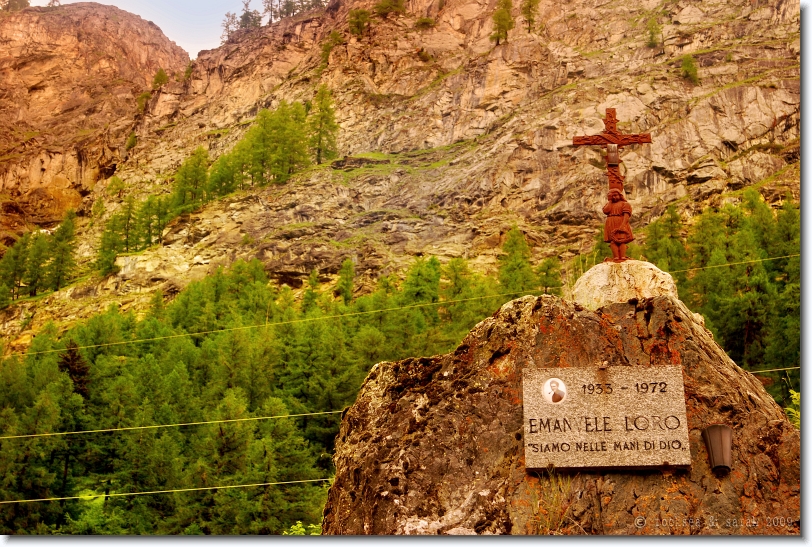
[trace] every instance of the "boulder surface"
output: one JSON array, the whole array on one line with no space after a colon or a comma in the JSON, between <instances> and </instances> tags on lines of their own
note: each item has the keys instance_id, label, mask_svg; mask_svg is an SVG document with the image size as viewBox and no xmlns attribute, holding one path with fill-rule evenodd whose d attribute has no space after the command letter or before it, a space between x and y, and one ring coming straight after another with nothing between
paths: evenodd
<instances>
[{"instance_id":1,"label":"boulder surface","mask_svg":"<svg viewBox=\"0 0 812 547\"><path fill-rule=\"evenodd\" d=\"M507 303L492 317L478 324L452 354L379 363L371 370L354 405L344 415L336 445L336 477L328 496L323 525L324 534L799 534L800 509L800 435L755 377L733 363L683 303L668 295L611 304L594 311L556 297L525 297ZM612 365L640 368L682 365L692 465L687 469L623 470L537 473L524 469L522 370L526 367L592 367L605 360ZM711 472L701 430L714 422L728 424L733 430L733 466L729 474L717 475Z\"/></svg>"},{"instance_id":2,"label":"boulder surface","mask_svg":"<svg viewBox=\"0 0 812 547\"><path fill-rule=\"evenodd\" d=\"M671 296L678 299L677 287L671 275L659 269L649 262L636 260L628 260L620 263L606 262L596 265L583 274L577 281L573 289L573 300L588 309L594 310L605 305L612 303L658 296Z\"/></svg>"}]
</instances>

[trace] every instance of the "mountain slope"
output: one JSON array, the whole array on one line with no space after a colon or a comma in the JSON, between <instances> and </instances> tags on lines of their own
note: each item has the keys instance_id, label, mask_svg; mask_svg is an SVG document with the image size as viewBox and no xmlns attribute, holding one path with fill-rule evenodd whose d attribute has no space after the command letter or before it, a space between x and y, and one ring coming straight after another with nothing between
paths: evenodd
<instances>
[{"instance_id":1,"label":"mountain slope","mask_svg":"<svg viewBox=\"0 0 812 547\"><path fill-rule=\"evenodd\" d=\"M91 3L77 3L55 8L30 8L0 16L0 192L3 211L0 232L7 229L6 244L26 225L48 225L60 221L67 208L81 208L83 197L89 195L99 179L109 177L124 158L124 145L136 111L136 96L148 89L157 70L183 71L189 61L188 54L165 37L156 25L115 7Z\"/></svg>"},{"instance_id":2,"label":"mountain slope","mask_svg":"<svg viewBox=\"0 0 812 547\"><path fill-rule=\"evenodd\" d=\"M121 273L103 280L93 279L41 301L37 311L27 305L6 314L3 335L15 337L20 318L34 315L30 329L52 316L71 321L115 302L140 308L156 287L172 294L190 281L238 258L260 257L272 278L298 288L315 267L327 282L349 256L368 287L380 274L397 270L417 255L466 256L478 270L492 269L505 232L516 222L530 241L536 258L554 255L566 260L591 248L602 217L606 178L599 149L571 147L572 136L600 132L605 107L616 108L623 132L651 132L653 143L623 150L627 193L634 210L632 225L638 230L674 202L688 218L710 205L737 201L741 189L755 184L770 203L780 203L787 191L799 199L800 73L799 9L794 2L643 2L634 6L601 0L561 3L543 0L539 9L541 26L529 34L515 5L516 27L499 47L489 40L495 3L452 0L445 2L409 2L406 15L375 18L369 35L358 38L347 32L348 10L372 7L372 2L332 2L323 10L301 14L253 31L240 31L218 49L199 53L188 81L172 81L153 94L134 124L139 143L115 169L135 197L169 192L175 170L197 145L206 147L212 159L232 148L260 108L273 107L281 100L310 100L318 83L327 83L336 98L341 152L390 161L357 169L335 170L323 166L299 174L285 186L257 190L223 200L169 225L161 247L120 259ZM80 256L92 260L100 233L100 223L85 218ZM102 177L81 210L86 216L93 199L104 199L108 215L116 212L124 195L106 196ZM689 54L696 60L699 81L696 85L681 76L682 57ZM324 61L322 45L332 30L341 33L346 43L334 46ZM413 28L418 16L434 17L437 25L425 31ZM651 19L661 28L655 48L647 46ZM6 175L6 188L24 180ZM125 157L123 138L113 155Z\"/></svg>"}]
</instances>

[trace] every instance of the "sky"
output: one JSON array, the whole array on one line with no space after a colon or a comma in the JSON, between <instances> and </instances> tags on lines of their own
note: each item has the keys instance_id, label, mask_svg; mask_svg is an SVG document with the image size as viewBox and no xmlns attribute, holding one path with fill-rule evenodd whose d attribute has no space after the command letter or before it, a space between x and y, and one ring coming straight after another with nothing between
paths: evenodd
<instances>
[{"instance_id":1,"label":"sky","mask_svg":"<svg viewBox=\"0 0 812 547\"><path fill-rule=\"evenodd\" d=\"M167 37L189 53L190 58L195 59L200 50L217 48L220 44L221 24L226 12L240 13L242 9L241 0L103 0L98 3L113 5L151 21L158 25ZM262 11L261 0L251 0L251 8ZM31 6L45 6L49 0L31 0ZM801 7L806 8L812 0L800 0ZM62 0L62 4L74 3L79 0Z\"/></svg>"},{"instance_id":2,"label":"sky","mask_svg":"<svg viewBox=\"0 0 812 547\"><path fill-rule=\"evenodd\" d=\"M195 59L200 50L217 48L220 44L221 24L226 13L230 11L239 14L242 10L242 2L238 0L102 0L97 3L117 6L121 9L137 15L158 25L167 37L189 53L190 58ZM46 6L49 0L31 0L31 6ZM251 0L251 8L262 11L261 0ZM80 0L62 0L63 5L76 2Z\"/></svg>"}]
</instances>

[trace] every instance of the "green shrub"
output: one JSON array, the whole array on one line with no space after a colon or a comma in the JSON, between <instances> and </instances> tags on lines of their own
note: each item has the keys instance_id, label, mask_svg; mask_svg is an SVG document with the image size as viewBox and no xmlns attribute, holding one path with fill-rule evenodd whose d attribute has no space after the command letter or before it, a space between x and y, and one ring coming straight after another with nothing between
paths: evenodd
<instances>
[{"instance_id":1,"label":"green shrub","mask_svg":"<svg viewBox=\"0 0 812 547\"><path fill-rule=\"evenodd\" d=\"M797 428L800 429L800 418L801 420L800 411L800 393L790 389L791 403L785 410L791 423Z\"/></svg>"},{"instance_id":2,"label":"green shrub","mask_svg":"<svg viewBox=\"0 0 812 547\"><path fill-rule=\"evenodd\" d=\"M120 193L124 188L124 182L118 176L114 176L110 178L110 179L106 188L106 193L110 196Z\"/></svg>"},{"instance_id":3,"label":"green shrub","mask_svg":"<svg viewBox=\"0 0 812 547\"><path fill-rule=\"evenodd\" d=\"M659 38L661 35L661 29L657 21L656 17L653 17L648 20L647 24L648 36L647 46L650 48L656 48L659 44Z\"/></svg>"},{"instance_id":4,"label":"green shrub","mask_svg":"<svg viewBox=\"0 0 812 547\"><path fill-rule=\"evenodd\" d=\"M429 62L432 60L432 56L426 51L422 48L420 48L417 53L419 59L424 62Z\"/></svg>"},{"instance_id":5,"label":"green shrub","mask_svg":"<svg viewBox=\"0 0 812 547\"><path fill-rule=\"evenodd\" d=\"M404 0L380 0L373 8L377 15L385 18L391 13L405 13L405 5Z\"/></svg>"},{"instance_id":6,"label":"green shrub","mask_svg":"<svg viewBox=\"0 0 812 547\"><path fill-rule=\"evenodd\" d=\"M94 202L91 210L93 219L99 219L104 216L105 211L105 207L103 199L99 196Z\"/></svg>"},{"instance_id":7,"label":"green shrub","mask_svg":"<svg viewBox=\"0 0 812 547\"><path fill-rule=\"evenodd\" d=\"M343 36L337 31L333 30L326 41L322 44L321 55L322 67L326 67L328 63L330 54L336 45L344 44Z\"/></svg>"},{"instance_id":8,"label":"green shrub","mask_svg":"<svg viewBox=\"0 0 812 547\"><path fill-rule=\"evenodd\" d=\"M156 90L161 87L169 81L168 75L163 68L159 68L153 79L152 84L152 88Z\"/></svg>"},{"instance_id":9,"label":"green shrub","mask_svg":"<svg viewBox=\"0 0 812 547\"><path fill-rule=\"evenodd\" d=\"M137 144L137 137L135 133L131 132L126 142L125 146L125 150L128 151L135 147Z\"/></svg>"},{"instance_id":10,"label":"green shrub","mask_svg":"<svg viewBox=\"0 0 812 547\"><path fill-rule=\"evenodd\" d=\"M151 92L145 92L137 97L137 107L138 113L144 113L147 104L151 97Z\"/></svg>"},{"instance_id":11,"label":"green shrub","mask_svg":"<svg viewBox=\"0 0 812 547\"><path fill-rule=\"evenodd\" d=\"M688 54L682 57L681 70L681 74L683 78L688 80L695 85L699 84L699 80L697 72L697 68L695 60L692 55Z\"/></svg>"},{"instance_id":12,"label":"green shrub","mask_svg":"<svg viewBox=\"0 0 812 547\"><path fill-rule=\"evenodd\" d=\"M370 12L363 9L353 9L355 10L350 10L348 23L350 32L354 35L360 37L369 30L370 16Z\"/></svg>"},{"instance_id":13,"label":"green shrub","mask_svg":"<svg viewBox=\"0 0 812 547\"><path fill-rule=\"evenodd\" d=\"M435 24L435 20L430 17L420 17L416 22L414 26L418 29L422 30L432 28Z\"/></svg>"},{"instance_id":14,"label":"green shrub","mask_svg":"<svg viewBox=\"0 0 812 547\"><path fill-rule=\"evenodd\" d=\"M21 10L30 6L29 0L0 0L0 11L9 11L9 12Z\"/></svg>"},{"instance_id":15,"label":"green shrub","mask_svg":"<svg viewBox=\"0 0 812 547\"><path fill-rule=\"evenodd\" d=\"M194 66L192 62L191 63L190 61L185 70L183 78L184 81L188 81L191 77L193 72Z\"/></svg>"}]
</instances>

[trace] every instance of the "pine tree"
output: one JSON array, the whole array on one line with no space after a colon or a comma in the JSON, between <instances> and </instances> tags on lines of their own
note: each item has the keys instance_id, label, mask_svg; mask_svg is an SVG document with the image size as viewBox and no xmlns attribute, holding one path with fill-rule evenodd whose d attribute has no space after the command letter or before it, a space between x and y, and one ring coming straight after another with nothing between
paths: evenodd
<instances>
[{"instance_id":1,"label":"pine tree","mask_svg":"<svg viewBox=\"0 0 812 547\"><path fill-rule=\"evenodd\" d=\"M532 32L534 28L540 0L522 0L521 9L522 16L523 16L527 25L527 29L528 33Z\"/></svg>"},{"instance_id":2,"label":"pine tree","mask_svg":"<svg viewBox=\"0 0 812 547\"><path fill-rule=\"evenodd\" d=\"M160 288L154 291L154 292L150 300L149 316L154 318L159 319L163 318L165 310L163 299L163 293Z\"/></svg>"},{"instance_id":3,"label":"pine tree","mask_svg":"<svg viewBox=\"0 0 812 547\"><path fill-rule=\"evenodd\" d=\"M500 45L500 41L504 40L507 44L508 36L508 32L514 28L515 22L511 14L512 8L512 0L498 0L497 8L493 15L494 30L490 37L491 40L496 42L496 46Z\"/></svg>"},{"instance_id":4,"label":"pine tree","mask_svg":"<svg viewBox=\"0 0 812 547\"><path fill-rule=\"evenodd\" d=\"M24 276L27 270L27 264L30 239L30 233L26 233L16 241L14 245L7 250L0 262L0 282L6 285L10 290L12 299L18 298L20 294Z\"/></svg>"},{"instance_id":5,"label":"pine tree","mask_svg":"<svg viewBox=\"0 0 812 547\"><path fill-rule=\"evenodd\" d=\"M306 290L305 291L302 302L302 313L306 314L311 310L315 308L319 295L318 289L319 289L318 269L313 269L309 277Z\"/></svg>"},{"instance_id":6,"label":"pine tree","mask_svg":"<svg viewBox=\"0 0 812 547\"><path fill-rule=\"evenodd\" d=\"M274 142L272 152L271 175L274 182L281 183L286 182L292 173L309 165L309 156L307 148L306 117L304 106L300 103L289 104L283 100L274 112L275 122L271 126L271 137Z\"/></svg>"},{"instance_id":7,"label":"pine tree","mask_svg":"<svg viewBox=\"0 0 812 547\"><path fill-rule=\"evenodd\" d=\"M346 258L342 264L339 273L339 277L336 288L336 292L338 296L342 297L345 305L349 305L352 299L353 293L354 278L355 274L353 261L349 258Z\"/></svg>"},{"instance_id":8,"label":"pine tree","mask_svg":"<svg viewBox=\"0 0 812 547\"><path fill-rule=\"evenodd\" d=\"M221 45L226 43L230 38L233 33L238 29L238 20L236 14L231 12L227 12L221 25L222 31L220 39L221 41Z\"/></svg>"},{"instance_id":9,"label":"pine tree","mask_svg":"<svg viewBox=\"0 0 812 547\"><path fill-rule=\"evenodd\" d=\"M406 9L405 8L404 0L379 0L375 5L373 9L378 16L385 18L392 13L405 13Z\"/></svg>"},{"instance_id":10,"label":"pine tree","mask_svg":"<svg viewBox=\"0 0 812 547\"><path fill-rule=\"evenodd\" d=\"M198 147L189 158L184 161L176 173L174 191L174 208L180 212L190 212L202 204L208 184L208 152L202 147Z\"/></svg>"},{"instance_id":11,"label":"pine tree","mask_svg":"<svg viewBox=\"0 0 812 547\"><path fill-rule=\"evenodd\" d=\"M163 235L163 231L168 223L174 216L171 205L172 197L168 195L158 196L155 202L155 208L154 212L156 224L155 225L155 236L159 242Z\"/></svg>"},{"instance_id":12,"label":"pine tree","mask_svg":"<svg viewBox=\"0 0 812 547\"><path fill-rule=\"evenodd\" d=\"M502 248L503 255L499 257L500 262L498 278L504 292L513 293L519 296L538 287L538 281L530 263L531 253L523 234L515 225L508 233Z\"/></svg>"},{"instance_id":13,"label":"pine tree","mask_svg":"<svg viewBox=\"0 0 812 547\"><path fill-rule=\"evenodd\" d=\"M688 268L688 254L681 238L682 225L680 216L674 205L669 205L665 213L648 227L648 236L646 240L644 251L646 259L662 270L668 272L677 271L673 275L678 286L685 290L687 279L687 274L684 270Z\"/></svg>"},{"instance_id":14,"label":"pine tree","mask_svg":"<svg viewBox=\"0 0 812 547\"><path fill-rule=\"evenodd\" d=\"M233 161L233 154L223 154L214 162L210 169L208 183L206 191L208 200L227 195L235 190L236 186L235 177L235 171Z\"/></svg>"},{"instance_id":15,"label":"pine tree","mask_svg":"<svg viewBox=\"0 0 812 547\"><path fill-rule=\"evenodd\" d=\"M335 120L335 113L330 92L326 85L322 84L318 89L313 104L313 108L308 118L310 150L315 154L317 164L321 164L323 159L328 160L336 157L337 153L336 139L339 127Z\"/></svg>"},{"instance_id":16,"label":"pine tree","mask_svg":"<svg viewBox=\"0 0 812 547\"><path fill-rule=\"evenodd\" d=\"M55 231L51 239L51 260L47 270L48 284L52 290L57 291L71 280L76 266L74 255L76 246L75 235L75 221L76 215L73 210L69 210L64 220Z\"/></svg>"},{"instance_id":17,"label":"pine tree","mask_svg":"<svg viewBox=\"0 0 812 547\"><path fill-rule=\"evenodd\" d=\"M122 217L121 213L117 213L108 220L102 233L101 240L95 264L95 268L103 277L117 272L118 268L115 263L117 255L123 247L121 233Z\"/></svg>"},{"instance_id":18,"label":"pine tree","mask_svg":"<svg viewBox=\"0 0 812 547\"><path fill-rule=\"evenodd\" d=\"M11 289L0 279L0 310L4 309L10 305L12 301Z\"/></svg>"},{"instance_id":19,"label":"pine tree","mask_svg":"<svg viewBox=\"0 0 812 547\"><path fill-rule=\"evenodd\" d=\"M125 200L121 210L119 214L122 246L122 250L128 253L137 250L138 239L136 217L136 204L133 196L129 195Z\"/></svg>"},{"instance_id":20,"label":"pine tree","mask_svg":"<svg viewBox=\"0 0 812 547\"><path fill-rule=\"evenodd\" d=\"M536 272L538 284L545 294L561 295L561 288L563 284L561 280L561 265L559 259L551 257L543 260Z\"/></svg>"},{"instance_id":21,"label":"pine tree","mask_svg":"<svg viewBox=\"0 0 812 547\"><path fill-rule=\"evenodd\" d=\"M243 11L239 19L239 29L253 29L261 27L261 14L256 10L250 10L250 4L251 0L242 0L243 7Z\"/></svg>"},{"instance_id":22,"label":"pine tree","mask_svg":"<svg viewBox=\"0 0 812 547\"><path fill-rule=\"evenodd\" d=\"M157 221L155 213L157 198L151 195L138 206L135 215L137 229L138 239L135 244L137 249L141 249L146 248L152 245L157 236Z\"/></svg>"},{"instance_id":23,"label":"pine tree","mask_svg":"<svg viewBox=\"0 0 812 547\"><path fill-rule=\"evenodd\" d=\"M70 377L73 384L73 390L87 400L89 394L90 368L80 353L78 345L74 340L70 340L67 344L65 353L60 356L59 365L59 370L63 372L67 372Z\"/></svg>"},{"instance_id":24,"label":"pine tree","mask_svg":"<svg viewBox=\"0 0 812 547\"><path fill-rule=\"evenodd\" d=\"M29 296L36 296L39 289L45 288L46 274L45 266L48 260L50 247L49 237L44 232L37 232L32 238L26 268L26 272L23 279L28 291Z\"/></svg>"},{"instance_id":25,"label":"pine tree","mask_svg":"<svg viewBox=\"0 0 812 547\"><path fill-rule=\"evenodd\" d=\"M432 257L428 260L418 257L409 270L403 285L403 293L404 303L438 302L439 298L439 289L441 274L441 267L439 262L436 257Z\"/></svg>"}]
</instances>

